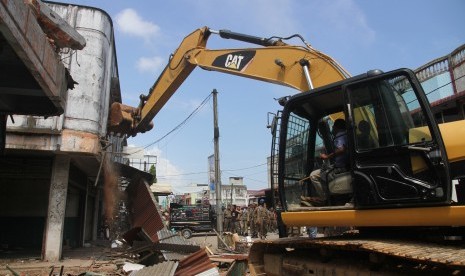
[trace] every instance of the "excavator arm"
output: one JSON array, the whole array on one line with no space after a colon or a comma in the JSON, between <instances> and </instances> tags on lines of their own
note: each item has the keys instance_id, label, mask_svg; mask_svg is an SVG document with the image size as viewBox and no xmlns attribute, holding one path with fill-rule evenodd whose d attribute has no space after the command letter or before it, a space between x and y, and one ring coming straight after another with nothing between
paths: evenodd
<instances>
[{"instance_id":1,"label":"excavator arm","mask_svg":"<svg viewBox=\"0 0 465 276\"><path fill-rule=\"evenodd\" d=\"M287 38L263 38L236 33L225 30L215 31L204 27L196 30L184 38L181 44L172 56L161 74L149 91L147 96L141 94L139 107L134 108L117 103L112 106L110 121L111 131L134 136L138 133L148 131L153 127L152 120L189 75L197 66L208 71L216 71L291 87L300 91L304 91L347 78L349 75L346 70L330 57L316 50L303 40L298 34ZM225 39L233 39L263 46L258 48L243 48L210 50L205 47L211 34L216 34ZM282 41L296 37L302 39L304 46L289 45Z\"/></svg>"}]
</instances>

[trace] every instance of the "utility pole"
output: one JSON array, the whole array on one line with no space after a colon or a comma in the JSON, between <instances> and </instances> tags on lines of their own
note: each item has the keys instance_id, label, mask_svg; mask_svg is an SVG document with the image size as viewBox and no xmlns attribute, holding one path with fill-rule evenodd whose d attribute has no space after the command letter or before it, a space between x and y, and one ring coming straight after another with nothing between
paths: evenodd
<instances>
[{"instance_id":1,"label":"utility pole","mask_svg":"<svg viewBox=\"0 0 465 276\"><path fill-rule=\"evenodd\" d=\"M220 173L219 150L219 130L218 125L217 102L217 92L216 88L212 92L213 96L213 100L214 122L214 160L215 180L216 202L217 225L217 229L220 234L224 233L223 232L223 214L221 206L221 177ZM219 240L217 244L220 244Z\"/></svg>"},{"instance_id":2,"label":"utility pole","mask_svg":"<svg viewBox=\"0 0 465 276\"><path fill-rule=\"evenodd\" d=\"M233 204L233 183L231 180L231 207Z\"/></svg>"}]
</instances>

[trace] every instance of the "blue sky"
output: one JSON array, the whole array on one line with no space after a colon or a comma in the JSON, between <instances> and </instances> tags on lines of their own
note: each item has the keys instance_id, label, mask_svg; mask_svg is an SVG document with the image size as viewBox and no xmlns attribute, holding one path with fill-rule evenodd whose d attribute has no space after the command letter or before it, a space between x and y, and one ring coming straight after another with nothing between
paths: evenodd
<instances>
[{"instance_id":1,"label":"blue sky","mask_svg":"<svg viewBox=\"0 0 465 276\"><path fill-rule=\"evenodd\" d=\"M70 0L65 2L97 7L106 11L112 18L115 30L118 65L123 104L137 106L140 93L146 94L166 65L170 54L174 52L184 37L204 25L216 30L224 29L261 37L301 35L315 48L331 56L353 75L376 69L387 71L402 67L414 69L436 58L446 55L465 42L465 0L449 0L443 1L421 0L404 1L398 0L369 1L341 0L310 0L306 1L290 0L271 1L267 0L239 0L235 1L207 0L190 1L186 0L161 1L149 0L130 1L126 0ZM242 176L249 189L261 189L267 187L266 157L270 155L271 135L267 127L267 112L276 112L280 107L274 99L298 92L289 88L196 68L193 72L154 119L154 130L129 139L129 144L144 147L158 140L181 123L214 89L218 89L218 103L220 138L220 158L223 184L228 184L229 177ZM178 130L159 142L147 148L147 153L158 155L157 169L159 182L173 184L175 192L185 192L197 189L196 184L208 183L207 157L213 153L213 105L211 99L200 111ZM211 49L256 46L212 36L206 46Z\"/></svg>"}]
</instances>

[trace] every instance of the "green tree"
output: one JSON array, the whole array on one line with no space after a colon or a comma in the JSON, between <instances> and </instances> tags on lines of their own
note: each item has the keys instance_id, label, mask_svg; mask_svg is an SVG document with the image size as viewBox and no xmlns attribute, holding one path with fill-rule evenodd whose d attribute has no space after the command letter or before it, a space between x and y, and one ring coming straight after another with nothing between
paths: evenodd
<instances>
[{"instance_id":1,"label":"green tree","mask_svg":"<svg viewBox=\"0 0 465 276\"><path fill-rule=\"evenodd\" d=\"M153 175L153 183L157 183L156 170L155 166L153 165L155 164L152 164L149 170L149 173Z\"/></svg>"}]
</instances>

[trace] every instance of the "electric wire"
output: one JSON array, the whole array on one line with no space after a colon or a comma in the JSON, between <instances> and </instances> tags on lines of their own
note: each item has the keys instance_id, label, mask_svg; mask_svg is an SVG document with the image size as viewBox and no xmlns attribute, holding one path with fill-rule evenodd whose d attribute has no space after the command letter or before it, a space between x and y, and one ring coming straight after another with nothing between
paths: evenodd
<instances>
[{"instance_id":1,"label":"electric wire","mask_svg":"<svg viewBox=\"0 0 465 276\"><path fill-rule=\"evenodd\" d=\"M442 85L428 92L425 92L426 97L427 96L432 93L442 88L451 84L464 77L465 77L465 75L463 75ZM406 103L407 105L416 101L418 100L416 98L412 100L411 101Z\"/></svg>"},{"instance_id":2,"label":"electric wire","mask_svg":"<svg viewBox=\"0 0 465 276\"><path fill-rule=\"evenodd\" d=\"M225 173L234 177L243 177L243 179L244 179L257 182L262 183L267 183L266 181L262 180L260 180L248 177L242 176L241 176L227 172L225 172Z\"/></svg>"},{"instance_id":3,"label":"electric wire","mask_svg":"<svg viewBox=\"0 0 465 276\"><path fill-rule=\"evenodd\" d=\"M198 113L203 106L205 106L205 105L212 96L212 93L210 93L201 103L193 112L189 114L187 118L185 119L179 124L174 128L159 139L151 143L144 147L144 149L145 149L161 141L174 132L179 129L186 124L188 120L192 118L194 115Z\"/></svg>"},{"instance_id":4,"label":"electric wire","mask_svg":"<svg viewBox=\"0 0 465 276\"><path fill-rule=\"evenodd\" d=\"M424 94L427 95L428 95L432 93L433 92L437 91L437 90L455 82L460 79L464 77L465 77L465 75L463 75L447 83L432 90Z\"/></svg>"},{"instance_id":5,"label":"electric wire","mask_svg":"<svg viewBox=\"0 0 465 276\"><path fill-rule=\"evenodd\" d=\"M178 130L183 126L195 115L201 110L212 96L212 93L210 93L187 117L180 123L170 131L157 140L145 146L141 149L133 152L132 154L138 153L151 146L158 143L164 139L177 130Z\"/></svg>"},{"instance_id":6,"label":"electric wire","mask_svg":"<svg viewBox=\"0 0 465 276\"><path fill-rule=\"evenodd\" d=\"M244 168L236 169L220 170L223 172L227 172L238 171L245 170L258 167L266 165L267 164L266 162L261 164L260 164Z\"/></svg>"},{"instance_id":7,"label":"electric wire","mask_svg":"<svg viewBox=\"0 0 465 276\"><path fill-rule=\"evenodd\" d=\"M221 170L221 172L229 172L227 173L234 171L239 171L246 170L250 169L255 168L266 165L268 163L264 163L260 164L244 168L235 169L231 169ZM160 175L160 177L170 177L179 176L192 175L199 174L210 173L207 171L204 171L200 172L192 172L179 174L165 175Z\"/></svg>"}]
</instances>

